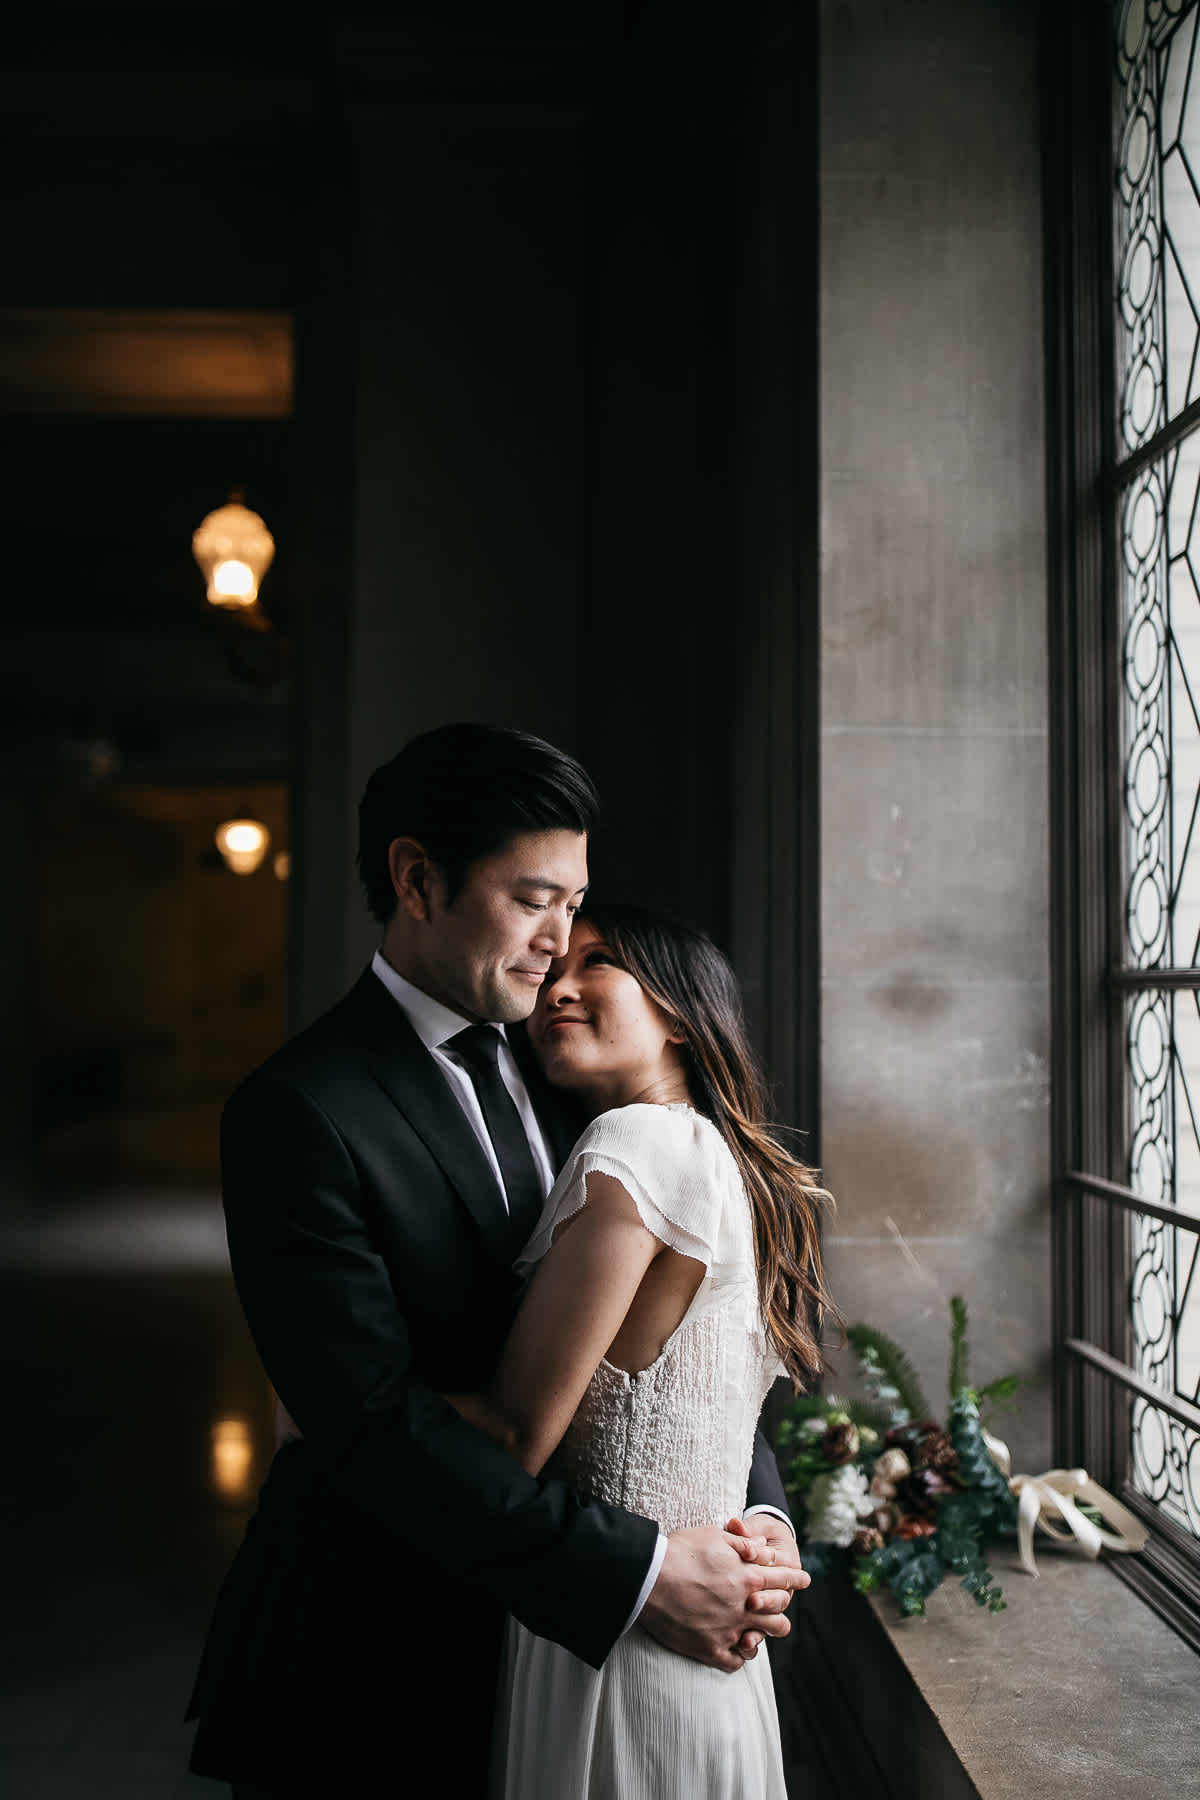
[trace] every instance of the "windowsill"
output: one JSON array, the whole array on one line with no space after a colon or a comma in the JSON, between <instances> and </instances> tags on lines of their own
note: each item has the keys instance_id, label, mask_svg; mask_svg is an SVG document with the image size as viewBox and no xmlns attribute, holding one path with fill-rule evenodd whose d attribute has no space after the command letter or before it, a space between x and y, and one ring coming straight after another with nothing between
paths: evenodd
<instances>
[{"instance_id":1,"label":"windowsill","mask_svg":"<svg viewBox=\"0 0 1200 1800\"><path fill-rule=\"evenodd\" d=\"M988 1560L1009 1604L1001 1615L988 1615L951 1580L929 1598L927 1620L901 1620L890 1597L873 1596L869 1604L982 1800L1075 1794L1093 1800L1144 1800L1145 1794L1200 1795L1197 1701L1200 1661L1188 1645L1104 1566L1038 1539L1036 1580L1022 1571L1014 1547L997 1547Z\"/></svg>"}]
</instances>

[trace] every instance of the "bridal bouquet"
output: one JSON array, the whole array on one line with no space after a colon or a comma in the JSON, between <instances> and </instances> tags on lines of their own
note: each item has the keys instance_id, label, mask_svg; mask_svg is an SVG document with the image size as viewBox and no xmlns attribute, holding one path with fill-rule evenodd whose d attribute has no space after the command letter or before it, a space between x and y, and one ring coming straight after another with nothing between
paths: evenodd
<instances>
[{"instance_id":1,"label":"bridal bouquet","mask_svg":"<svg viewBox=\"0 0 1200 1800\"><path fill-rule=\"evenodd\" d=\"M1016 1531L1018 1507L1007 1478L990 1453L980 1414L983 1405L1012 1395L1018 1379L1009 1375L977 1389L967 1383L966 1303L957 1296L951 1302L950 1401L944 1426L933 1420L918 1379L904 1352L882 1332L861 1324L848 1328L847 1337L859 1361L869 1398L863 1401L824 1395L800 1397L792 1403L777 1432L775 1448L807 1566L816 1572L837 1553L850 1557L854 1587L865 1593L887 1586L905 1616L924 1616L926 1598L950 1572L990 1612L1002 1611L1006 1604L987 1567L983 1549L991 1539Z\"/></svg>"}]
</instances>

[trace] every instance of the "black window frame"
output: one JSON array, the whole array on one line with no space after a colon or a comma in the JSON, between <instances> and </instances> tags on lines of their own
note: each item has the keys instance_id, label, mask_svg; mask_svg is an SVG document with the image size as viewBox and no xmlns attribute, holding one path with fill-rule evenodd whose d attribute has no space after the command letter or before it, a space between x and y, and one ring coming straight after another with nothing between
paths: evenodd
<instances>
[{"instance_id":1,"label":"black window frame","mask_svg":"<svg viewBox=\"0 0 1200 1800\"><path fill-rule=\"evenodd\" d=\"M1047 480L1049 601L1054 1379L1056 1460L1064 1466L1084 1466L1145 1522L1151 1537L1143 1554L1110 1558L1112 1569L1200 1651L1200 1544L1140 1493L1129 1480L1130 1408L1146 1386L1131 1365L1129 1215L1166 1216L1127 1187L1125 1176L1125 1006L1129 993L1147 978L1123 967L1121 618L1117 560L1114 361L1113 14L1109 0L1069 0L1043 13L1042 105L1047 407ZM1154 971L1154 988L1200 987L1200 970ZM1164 1408L1194 1427L1196 1408L1167 1401Z\"/></svg>"}]
</instances>

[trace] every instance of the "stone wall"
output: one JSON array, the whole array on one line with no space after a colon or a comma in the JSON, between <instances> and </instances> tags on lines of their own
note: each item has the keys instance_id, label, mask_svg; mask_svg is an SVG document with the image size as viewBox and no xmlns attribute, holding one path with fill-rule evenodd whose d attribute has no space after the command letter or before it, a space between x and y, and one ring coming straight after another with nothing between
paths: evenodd
<instances>
[{"instance_id":1,"label":"stone wall","mask_svg":"<svg viewBox=\"0 0 1200 1800\"><path fill-rule=\"evenodd\" d=\"M1003 1427L1023 1465L1049 1459L1048 906L1045 518L1036 8L987 0L901 9L882 0L832 0L822 7L821 113L822 1143L826 1175L840 1206L828 1243L831 1279L849 1320L868 1319L896 1335L916 1358L935 1409L944 1404L949 1295L961 1291L971 1308L973 1369L980 1379L1012 1369L1038 1378Z\"/></svg>"}]
</instances>

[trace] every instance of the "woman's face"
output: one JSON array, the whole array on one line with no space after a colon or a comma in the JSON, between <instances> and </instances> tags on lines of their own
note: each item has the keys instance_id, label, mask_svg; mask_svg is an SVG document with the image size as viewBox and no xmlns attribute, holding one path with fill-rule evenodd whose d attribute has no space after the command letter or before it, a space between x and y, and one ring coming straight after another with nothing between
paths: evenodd
<instances>
[{"instance_id":1,"label":"woman's face","mask_svg":"<svg viewBox=\"0 0 1200 1800\"><path fill-rule=\"evenodd\" d=\"M686 1075L679 1049L684 1035L663 1008L647 994L633 975L617 964L598 929L587 920L575 920L565 956L555 959L540 991L528 1028L529 1040L550 1082L577 1093L596 1112L635 1101L665 1102L688 1099Z\"/></svg>"}]
</instances>

